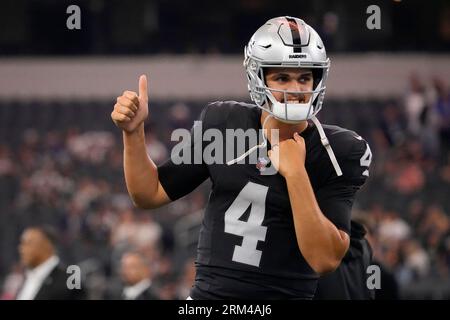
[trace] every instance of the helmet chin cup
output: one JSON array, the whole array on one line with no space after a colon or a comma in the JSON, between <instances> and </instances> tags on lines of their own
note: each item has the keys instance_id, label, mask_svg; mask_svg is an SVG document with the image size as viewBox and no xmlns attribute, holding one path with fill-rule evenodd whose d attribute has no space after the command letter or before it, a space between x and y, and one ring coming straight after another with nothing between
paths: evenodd
<instances>
[{"instance_id":1,"label":"helmet chin cup","mask_svg":"<svg viewBox=\"0 0 450 320\"><path fill-rule=\"evenodd\" d=\"M295 123L310 119L311 109L311 99L306 103L294 103L296 104L276 102L272 104L272 113L274 117L281 121L289 123Z\"/></svg>"},{"instance_id":2,"label":"helmet chin cup","mask_svg":"<svg viewBox=\"0 0 450 320\"><path fill-rule=\"evenodd\" d=\"M321 89L309 91L288 91L275 89L264 86L265 95L267 99L265 105L261 107L271 114L278 120L287 123L296 123L310 119L317 114L319 110L314 106L314 102L321 93ZM298 95L302 94L306 94L310 95L309 100L304 103L288 103L288 94L294 94ZM284 102L279 102L272 93L272 91L277 91L284 94Z\"/></svg>"}]
</instances>

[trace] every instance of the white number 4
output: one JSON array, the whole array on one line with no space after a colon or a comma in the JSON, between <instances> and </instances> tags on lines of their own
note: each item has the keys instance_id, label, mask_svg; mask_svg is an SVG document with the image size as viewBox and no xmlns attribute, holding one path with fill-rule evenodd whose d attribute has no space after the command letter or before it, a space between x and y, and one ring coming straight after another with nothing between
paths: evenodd
<instances>
[{"instance_id":1,"label":"white number 4","mask_svg":"<svg viewBox=\"0 0 450 320\"><path fill-rule=\"evenodd\" d=\"M267 231L267 227L262 225L265 213L265 202L268 190L268 187L254 183L248 182L225 213L224 221L225 223L225 232L243 237L242 245L236 245L234 249L232 260L238 262L258 267L261 259L262 251L256 249L259 241L265 241ZM251 205L251 209L247 222L239 220Z\"/></svg>"},{"instance_id":2,"label":"white number 4","mask_svg":"<svg viewBox=\"0 0 450 320\"><path fill-rule=\"evenodd\" d=\"M367 148L360 160L360 165L367 168L362 174L362 175L367 176L369 176L369 171L368 169L372 160L372 153L370 148L368 144L366 144Z\"/></svg>"}]
</instances>

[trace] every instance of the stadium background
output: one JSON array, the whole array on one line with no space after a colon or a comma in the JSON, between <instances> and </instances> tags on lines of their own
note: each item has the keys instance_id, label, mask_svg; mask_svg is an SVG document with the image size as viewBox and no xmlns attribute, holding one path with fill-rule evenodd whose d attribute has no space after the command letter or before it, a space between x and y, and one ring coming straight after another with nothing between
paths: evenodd
<instances>
[{"instance_id":1,"label":"stadium background","mask_svg":"<svg viewBox=\"0 0 450 320\"><path fill-rule=\"evenodd\" d=\"M148 151L158 164L170 154L170 134L174 128L189 128L205 103L215 100L248 100L242 61L243 47L257 27L271 17L286 14L302 17L321 34L333 62L325 102L320 118L323 122L340 125L357 131L370 143L374 156L370 179L358 196L353 214L365 217L370 228L375 257L395 279L399 291L384 292L386 297L437 299L450 298L450 98L450 4L445 1L293 1L281 0L199 1L163 0L101 1L2 0L0 14L0 292L2 299L10 299L21 282L22 272L16 249L23 228L32 224L46 223L58 228L59 254L65 263L80 265L90 299L107 299L120 285L118 262L123 252L136 248L146 255L154 272L154 282L162 299L185 298L193 278L192 259L195 253L198 230L208 191L207 183L185 198L160 209L150 212L134 209L127 195L123 177L121 132L111 123L110 114L116 97L125 89L137 90L138 75L149 74L150 118L146 126ZM75 3L81 8L81 30L68 30L66 7ZM375 3L381 8L381 30L368 30L366 7Z\"/></svg>"}]
</instances>

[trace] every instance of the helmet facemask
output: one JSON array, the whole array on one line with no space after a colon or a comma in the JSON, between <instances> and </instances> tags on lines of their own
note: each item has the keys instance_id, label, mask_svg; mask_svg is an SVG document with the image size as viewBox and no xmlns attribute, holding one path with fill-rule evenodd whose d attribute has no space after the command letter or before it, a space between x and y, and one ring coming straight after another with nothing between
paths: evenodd
<instances>
[{"instance_id":1,"label":"helmet facemask","mask_svg":"<svg viewBox=\"0 0 450 320\"><path fill-rule=\"evenodd\" d=\"M291 65L281 62L264 62L248 56L246 47L244 65L246 69L248 81L248 87L252 101L261 108L271 114L277 119L283 122L294 123L310 119L318 113L321 109L326 88L325 84L329 68L329 60L322 64L316 64L308 63L304 65L300 64ZM313 89L310 91L291 91L271 88L267 86L265 79L264 69L269 68L287 68L285 67L311 69L313 73ZM288 103L287 95L309 95L310 97L308 101L304 103ZM277 101L272 92L281 92L284 96L283 102Z\"/></svg>"}]
</instances>

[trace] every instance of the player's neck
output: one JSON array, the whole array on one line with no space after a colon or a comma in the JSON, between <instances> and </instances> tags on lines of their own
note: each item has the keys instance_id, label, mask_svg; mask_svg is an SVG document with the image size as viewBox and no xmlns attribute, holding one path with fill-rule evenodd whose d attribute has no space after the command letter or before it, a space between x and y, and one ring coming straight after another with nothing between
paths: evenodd
<instances>
[{"instance_id":1,"label":"player's neck","mask_svg":"<svg viewBox=\"0 0 450 320\"><path fill-rule=\"evenodd\" d=\"M292 138L295 132L300 133L304 131L308 127L308 123L306 120L298 123L292 124L283 122L278 120L272 117L265 123L265 129L269 131L267 131L266 136L270 142L271 135L269 130L275 129L279 129L279 141L286 140ZM266 112L262 112L260 120L262 125L264 121L269 114Z\"/></svg>"}]
</instances>

